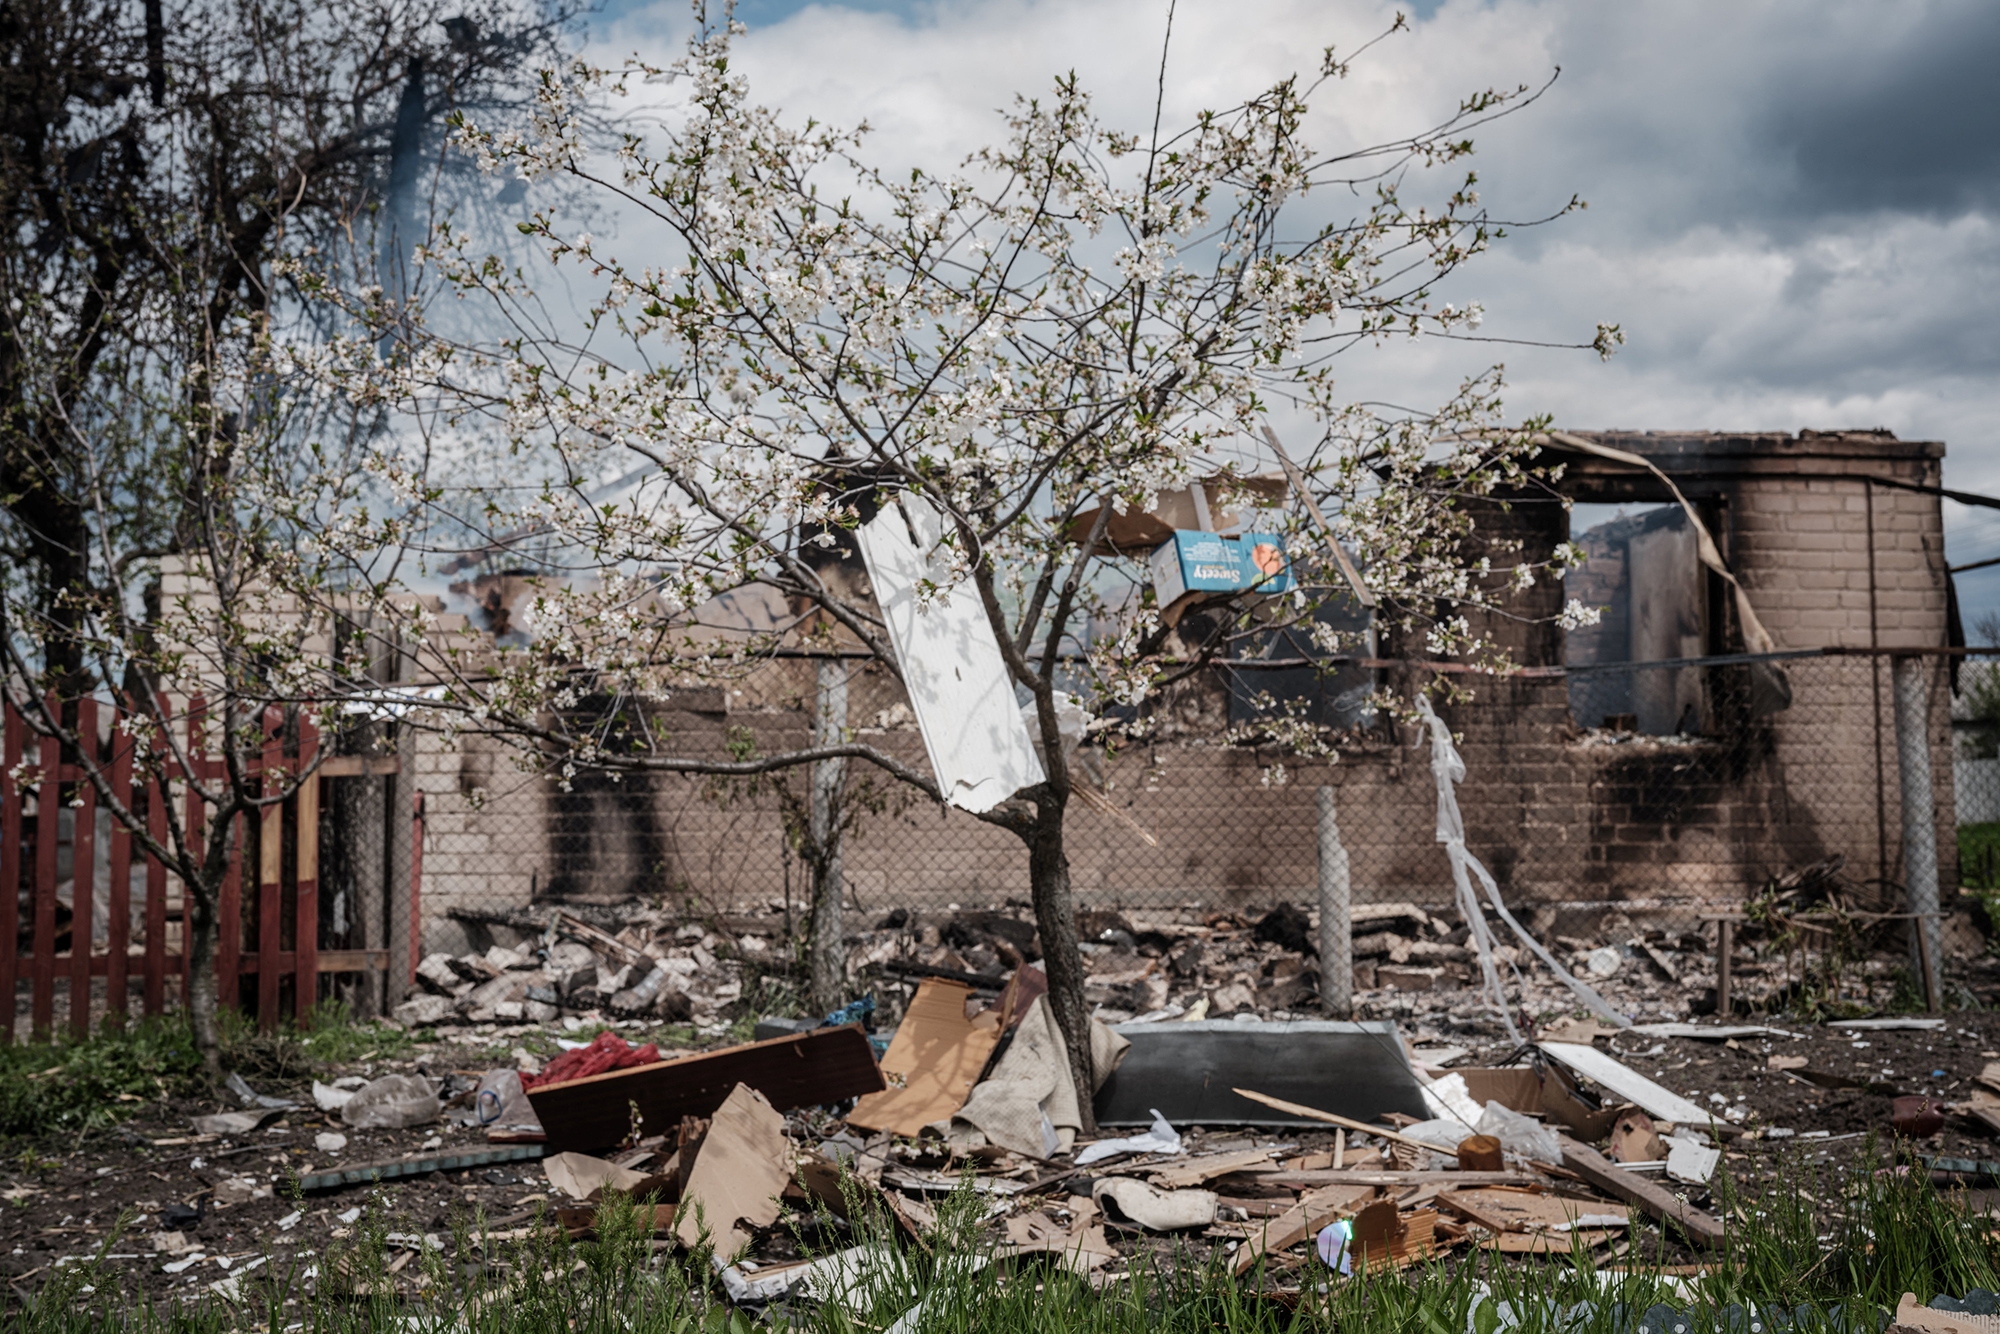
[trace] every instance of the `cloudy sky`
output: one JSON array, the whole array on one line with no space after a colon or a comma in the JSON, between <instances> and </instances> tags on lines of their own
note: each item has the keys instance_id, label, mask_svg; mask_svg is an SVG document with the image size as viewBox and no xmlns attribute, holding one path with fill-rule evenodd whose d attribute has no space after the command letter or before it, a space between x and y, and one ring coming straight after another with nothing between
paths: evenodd
<instances>
[{"instance_id":1,"label":"cloudy sky","mask_svg":"<svg viewBox=\"0 0 2000 1334\"><path fill-rule=\"evenodd\" d=\"M1495 217L1539 217L1579 193L1588 210L1509 238L1442 295L1485 304L1485 334L1511 339L1586 342L1599 319L1622 324L1630 343L1609 365L1584 352L1428 340L1356 359L1345 376L1355 398L1435 404L1463 374L1504 361L1510 416L1548 413L1570 428L1703 429L1886 427L1903 437L1947 441L1946 485L2000 495L2000 316L1993 301L2000 272L2000 5L1964 0L1606 3L1601 0L1444 0L1403 6L1412 27L1362 56L1349 78L1315 98L1313 138L1328 149L1373 142L1418 128L1476 89L1558 79L1537 105L1478 134L1481 194ZM1074 68L1110 122L1140 129L1148 122L1167 14L1166 0L858 0L848 5L745 0L737 12L751 30L739 49L760 100L798 114L874 125L876 159L946 167L998 134L998 108ZM1350 50L1388 27L1399 6L1366 0L1179 0L1167 68L1167 123L1233 103L1286 73L1313 67L1323 46ZM594 58L669 58L690 24L685 0L612 0L593 28ZM1946 505L1953 563L2000 555L2000 513ZM2000 605L2000 569L1960 580L1968 615Z\"/></svg>"}]
</instances>

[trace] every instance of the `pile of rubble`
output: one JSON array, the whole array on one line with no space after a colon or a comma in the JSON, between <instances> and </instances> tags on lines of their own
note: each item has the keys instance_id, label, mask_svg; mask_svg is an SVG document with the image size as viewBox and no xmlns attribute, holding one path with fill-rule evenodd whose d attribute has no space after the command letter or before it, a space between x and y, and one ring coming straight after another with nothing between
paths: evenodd
<instances>
[{"instance_id":1,"label":"pile of rubble","mask_svg":"<svg viewBox=\"0 0 2000 1334\"><path fill-rule=\"evenodd\" d=\"M690 1026L701 1038L716 1038L764 1017L758 1007L787 985L797 918L777 902L762 911L720 914L696 921L644 905L549 912L464 914L475 932L497 942L477 953L430 955L417 969L421 992L394 1012L408 1026L560 1024L571 1030L621 1018ZM1106 1022L1251 1015L1267 1021L1304 1017L1320 1011L1316 914L1285 904L1257 916L1188 910L1145 916L1095 909L1078 912L1090 1004ZM1441 915L1451 910L1410 903L1375 903L1352 909L1355 1017L1397 1018L1441 1031L1492 1036L1503 1031L1479 986L1467 926ZM1671 1019L1718 1012L1715 934L1642 926L1614 909L1580 922L1543 910L1531 924L1561 962L1629 1019ZM869 993L887 1024L901 1014L904 983L925 976L950 977L996 993L1012 971L1041 957L1036 927L1024 909L930 912L897 909L847 939L847 972L856 993ZM1798 987L1793 956L1745 926L1737 929L1734 1012ZM1498 944L1493 957L1523 1013L1533 1016L1570 1009L1576 998L1516 946ZM1862 1012L1889 1002L1906 961L1891 942L1855 963L1835 999ZM1966 911L1946 922L1947 955L1977 972L1985 942Z\"/></svg>"}]
</instances>

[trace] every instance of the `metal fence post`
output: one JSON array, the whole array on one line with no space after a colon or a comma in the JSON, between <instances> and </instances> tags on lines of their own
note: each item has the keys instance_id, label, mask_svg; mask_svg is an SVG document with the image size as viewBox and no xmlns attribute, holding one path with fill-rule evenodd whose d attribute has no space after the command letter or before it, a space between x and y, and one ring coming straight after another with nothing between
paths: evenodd
<instances>
[{"instance_id":1,"label":"metal fence post","mask_svg":"<svg viewBox=\"0 0 2000 1334\"><path fill-rule=\"evenodd\" d=\"M1348 854L1340 840L1334 790L1330 785L1317 788L1320 989L1323 1009L1331 1017L1346 1019L1352 1015L1353 979L1350 869Z\"/></svg>"},{"instance_id":2,"label":"metal fence post","mask_svg":"<svg viewBox=\"0 0 2000 1334\"><path fill-rule=\"evenodd\" d=\"M1941 1008L1942 929L1940 920L1936 817L1929 735L1929 698L1924 660L1914 656L1897 656L1893 663L1896 732L1901 800L1904 873L1908 889L1908 909L1912 914L1912 960L1922 980L1927 1007L1934 1011Z\"/></svg>"}]
</instances>

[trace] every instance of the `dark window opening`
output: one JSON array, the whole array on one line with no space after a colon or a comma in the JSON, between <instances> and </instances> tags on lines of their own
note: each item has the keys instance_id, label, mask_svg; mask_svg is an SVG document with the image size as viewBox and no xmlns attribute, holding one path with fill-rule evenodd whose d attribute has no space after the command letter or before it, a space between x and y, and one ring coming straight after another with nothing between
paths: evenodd
<instances>
[{"instance_id":1,"label":"dark window opening","mask_svg":"<svg viewBox=\"0 0 2000 1334\"><path fill-rule=\"evenodd\" d=\"M1600 612L1598 623L1568 630L1564 664L1573 670L1569 682L1570 711L1577 726L1657 735L1701 735L1710 729L1702 668L1692 666L1641 668L1637 665L1695 659L1708 652L1708 580L1698 558L1696 530L1679 504L1623 507L1577 504L1570 515L1573 539L1586 553L1586 561L1565 575L1565 597ZM1594 670L1620 665L1633 664L1634 670Z\"/></svg>"}]
</instances>

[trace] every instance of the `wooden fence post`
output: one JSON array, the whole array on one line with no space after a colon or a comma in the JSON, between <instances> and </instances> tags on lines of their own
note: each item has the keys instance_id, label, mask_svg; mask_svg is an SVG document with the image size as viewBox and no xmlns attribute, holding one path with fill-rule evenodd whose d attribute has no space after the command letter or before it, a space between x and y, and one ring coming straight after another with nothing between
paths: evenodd
<instances>
[{"instance_id":1,"label":"wooden fence post","mask_svg":"<svg viewBox=\"0 0 2000 1334\"><path fill-rule=\"evenodd\" d=\"M128 1013L128 984L131 914L130 894L132 838L123 821L113 821L110 832L106 978L107 1017L115 1014L122 1024ZM110 723L111 761L109 779L112 793L129 810L133 809L132 780L135 761L135 744L129 736L121 734L120 723L129 713L122 714L114 705Z\"/></svg>"},{"instance_id":2,"label":"wooden fence post","mask_svg":"<svg viewBox=\"0 0 2000 1334\"><path fill-rule=\"evenodd\" d=\"M295 799L296 850L295 871L295 1022L301 1030L309 1026L316 1001L318 969L317 946L318 919L317 878L320 778L316 774L299 785ZM296 773L311 773L317 756L317 731L311 722L301 716Z\"/></svg>"},{"instance_id":3,"label":"wooden fence post","mask_svg":"<svg viewBox=\"0 0 2000 1334\"><path fill-rule=\"evenodd\" d=\"M18 962L19 896L21 881L21 795L15 775L21 763L24 744L24 720L9 702L4 705L4 718L0 720L0 764L5 764L0 773L0 894L4 895L4 909L0 909L0 997L4 997L4 1016L0 1016L0 1043L13 1043L16 1023L16 986Z\"/></svg>"},{"instance_id":4,"label":"wooden fence post","mask_svg":"<svg viewBox=\"0 0 2000 1334\"><path fill-rule=\"evenodd\" d=\"M55 921L56 901L52 890L56 882L60 816L60 748L56 737L40 737L40 763L38 769L35 886L33 898L33 935L31 1027L34 1040L47 1041L52 1030ZM44 703L58 717L60 705L51 693Z\"/></svg>"},{"instance_id":5,"label":"wooden fence post","mask_svg":"<svg viewBox=\"0 0 2000 1334\"><path fill-rule=\"evenodd\" d=\"M77 762L73 768L76 786L73 807L76 811L72 839L72 905L70 969L68 995L71 1034L80 1041L90 1033L91 989L91 962L94 949L95 821L97 794L95 785L87 780L87 769L97 761L97 701L85 698L76 703Z\"/></svg>"}]
</instances>

